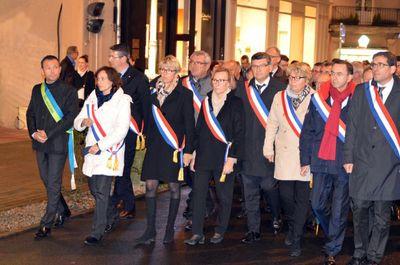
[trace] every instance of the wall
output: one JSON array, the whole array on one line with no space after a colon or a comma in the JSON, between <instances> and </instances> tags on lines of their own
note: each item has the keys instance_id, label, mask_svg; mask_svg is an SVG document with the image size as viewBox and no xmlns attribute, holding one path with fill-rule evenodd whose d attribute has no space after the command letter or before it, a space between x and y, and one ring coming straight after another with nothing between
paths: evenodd
<instances>
[{"instance_id":1,"label":"wall","mask_svg":"<svg viewBox=\"0 0 400 265\"><path fill-rule=\"evenodd\" d=\"M65 57L66 48L71 45L77 45L81 54L86 53L93 59L95 52L95 38L86 32L86 6L88 1L76 0L1 0L0 19L0 67L0 126L13 128L18 106L27 106L29 102L32 86L42 81L40 69L40 59L47 54L57 55L57 19L61 2L63 7L60 29L60 37L61 41L60 50L61 58ZM99 36L98 65L107 64L108 47L115 42L112 24L112 16L113 0L107 0L104 12L104 17L106 21L103 26L102 32ZM95 60L91 59L91 66L94 70Z\"/></svg>"}]
</instances>

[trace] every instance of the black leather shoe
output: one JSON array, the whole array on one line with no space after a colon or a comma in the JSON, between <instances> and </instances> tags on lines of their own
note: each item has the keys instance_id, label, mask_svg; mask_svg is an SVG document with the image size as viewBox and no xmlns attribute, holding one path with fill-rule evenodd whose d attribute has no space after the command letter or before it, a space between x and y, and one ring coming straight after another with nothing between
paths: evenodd
<instances>
[{"instance_id":1,"label":"black leather shoe","mask_svg":"<svg viewBox=\"0 0 400 265\"><path fill-rule=\"evenodd\" d=\"M273 225L274 233L275 235L279 233L281 229L282 225L282 220L280 220L276 218L275 217L273 221Z\"/></svg>"},{"instance_id":2,"label":"black leather shoe","mask_svg":"<svg viewBox=\"0 0 400 265\"><path fill-rule=\"evenodd\" d=\"M36 240L40 240L46 237L50 236L51 232L51 229L50 228L42 227L35 233L34 239Z\"/></svg>"},{"instance_id":3,"label":"black leather shoe","mask_svg":"<svg viewBox=\"0 0 400 265\"><path fill-rule=\"evenodd\" d=\"M107 224L105 228L105 231L103 232L108 233L114 230L116 226L116 223L115 222L111 224Z\"/></svg>"},{"instance_id":4,"label":"black leather shoe","mask_svg":"<svg viewBox=\"0 0 400 265\"><path fill-rule=\"evenodd\" d=\"M58 215L55 220L54 225L55 228L62 228L65 222L66 218L66 216L62 215Z\"/></svg>"},{"instance_id":5,"label":"black leather shoe","mask_svg":"<svg viewBox=\"0 0 400 265\"><path fill-rule=\"evenodd\" d=\"M94 246L99 245L99 244L101 240L102 239L98 239L92 236L89 236L84 240L84 244L90 246Z\"/></svg>"},{"instance_id":6,"label":"black leather shoe","mask_svg":"<svg viewBox=\"0 0 400 265\"><path fill-rule=\"evenodd\" d=\"M241 241L242 243L249 244L256 243L254 242L260 241L261 237L260 233L251 232L247 232L245 236Z\"/></svg>"},{"instance_id":7,"label":"black leather shoe","mask_svg":"<svg viewBox=\"0 0 400 265\"><path fill-rule=\"evenodd\" d=\"M335 257L333 256L327 255L329 256L326 256L324 263L324 265L334 265L336 264Z\"/></svg>"},{"instance_id":8,"label":"black leather shoe","mask_svg":"<svg viewBox=\"0 0 400 265\"><path fill-rule=\"evenodd\" d=\"M364 265L368 264L366 258L356 258L352 257L352 259L346 264L349 265Z\"/></svg>"},{"instance_id":9,"label":"black leather shoe","mask_svg":"<svg viewBox=\"0 0 400 265\"><path fill-rule=\"evenodd\" d=\"M243 209L237 214L236 218L238 219L242 219L246 217L247 215L244 209Z\"/></svg>"},{"instance_id":10,"label":"black leather shoe","mask_svg":"<svg viewBox=\"0 0 400 265\"><path fill-rule=\"evenodd\" d=\"M190 220L188 220L185 225L185 231L191 231L192 229L192 221Z\"/></svg>"}]
</instances>

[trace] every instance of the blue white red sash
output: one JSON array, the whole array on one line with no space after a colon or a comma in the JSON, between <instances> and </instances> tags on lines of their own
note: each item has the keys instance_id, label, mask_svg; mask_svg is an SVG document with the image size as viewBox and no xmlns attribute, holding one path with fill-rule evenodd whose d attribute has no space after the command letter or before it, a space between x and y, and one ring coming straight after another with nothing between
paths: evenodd
<instances>
[{"instance_id":1,"label":"blue white red sash","mask_svg":"<svg viewBox=\"0 0 400 265\"><path fill-rule=\"evenodd\" d=\"M328 105L326 101L322 99L321 95L318 93L314 93L312 96L312 101L318 112L324 121L325 122L326 122L330 114L331 108L332 107ZM346 126L344 122L340 119L339 122L338 138L344 143L345 142Z\"/></svg>"},{"instance_id":2,"label":"blue white red sash","mask_svg":"<svg viewBox=\"0 0 400 265\"><path fill-rule=\"evenodd\" d=\"M154 87L150 87L150 93L151 95L157 92L156 88Z\"/></svg>"},{"instance_id":3,"label":"blue white red sash","mask_svg":"<svg viewBox=\"0 0 400 265\"><path fill-rule=\"evenodd\" d=\"M130 130L137 135L136 146L136 150L141 150L145 149L145 138L143 134L144 125L144 121L142 121L142 125L140 129L139 126L135 119L131 116L130 123Z\"/></svg>"},{"instance_id":4,"label":"blue white red sash","mask_svg":"<svg viewBox=\"0 0 400 265\"><path fill-rule=\"evenodd\" d=\"M267 124L267 119L269 115L269 112L267 108L262 100L260 95L253 86L249 85L248 81L245 84L245 88L246 92L250 105L258 119L264 128L266 128Z\"/></svg>"},{"instance_id":5,"label":"blue white red sash","mask_svg":"<svg viewBox=\"0 0 400 265\"><path fill-rule=\"evenodd\" d=\"M299 137L302 129L302 123L297 116L291 100L289 96L287 95L287 91L285 90L286 91L282 91L281 96L284 113L286 119L296 136Z\"/></svg>"},{"instance_id":6,"label":"blue white red sash","mask_svg":"<svg viewBox=\"0 0 400 265\"><path fill-rule=\"evenodd\" d=\"M389 143L395 154L398 159L400 159L400 140L399 133L395 124L387 109L379 95L377 89L373 86L370 81L368 86L366 82L364 86L366 91L365 92L369 105L371 111L375 119L384 135L386 139Z\"/></svg>"},{"instance_id":7,"label":"blue white red sash","mask_svg":"<svg viewBox=\"0 0 400 265\"><path fill-rule=\"evenodd\" d=\"M175 132L172 127L164 116L159 108L153 104L152 107L152 114L158 129L161 135L164 140L170 147L174 149L173 156L173 162L178 164L178 160L177 156L179 152L180 156L180 168L178 176L178 181L183 181L183 150L185 146L185 136L183 140L181 147L179 147L179 143L178 138Z\"/></svg>"},{"instance_id":8,"label":"blue white red sash","mask_svg":"<svg viewBox=\"0 0 400 265\"><path fill-rule=\"evenodd\" d=\"M201 104L203 103L201 103L203 99L199 92L194 86L192 82L190 80L189 76L185 78L184 78L182 82L183 82L183 85L191 91L193 92L193 105L196 112L198 113L200 112Z\"/></svg>"},{"instance_id":9,"label":"blue white red sash","mask_svg":"<svg viewBox=\"0 0 400 265\"><path fill-rule=\"evenodd\" d=\"M95 114L95 108L94 104L89 105L88 103L86 106L87 114L88 118L89 118L93 121L91 126L90 128L96 141L98 142L102 139L107 136L106 132L104 130L98 120ZM110 156L107 162L107 167L110 169L114 170L114 171L118 169L118 160L116 155L121 148L123 147L124 143L124 141L123 141L119 143L107 149L107 150L110 154Z\"/></svg>"},{"instance_id":10,"label":"blue white red sash","mask_svg":"<svg viewBox=\"0 0 400 265\"><path fill-rule=\"evenodd\" d=\"M219 141L227 145L224 157L224 164L225 164L227 160L230 147L232 143L228 141L227 140L223 130L220 124L211 109L210 106L208 97L207 97L203 100L202 105L203 112L205 119L206 123L209 129L215 138ZM222 173L220 180L220 182L224 182L227 175L223 174Z\"/></svg>"}]
</instances>

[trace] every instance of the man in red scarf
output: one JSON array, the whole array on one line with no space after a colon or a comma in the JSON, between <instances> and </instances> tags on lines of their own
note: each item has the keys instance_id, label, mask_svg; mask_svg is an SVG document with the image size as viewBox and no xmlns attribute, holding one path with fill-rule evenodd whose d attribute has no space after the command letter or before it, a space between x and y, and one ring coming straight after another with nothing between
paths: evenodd
<instances>
[{"instance_id":1,"label":"man in red scarf","mask_svg":"<svg viewBox=\"0 0 400 265\"><path fill-rule=\"evenodd\" d=\"M330 81L322 84L318 92L321 99L320 101L316 100L318 96L314 95L303 125L300 140L300 150L301 174L304 175L311 170L313 177L313 187L312 191L311 202L314 213L320 224L327 238L324 248L325 254L325 264L330 265L336 264L335 257L341 250L344 238L349 208L349 187L348 183L349 177L342 167L343 163L343 143L344 137L339 132L339 124L345 124L347 115L349 101L354 91L355 86L352 80L353 68L349 62L341 60L335 60L333 63ZM328 116L324 115L321 109L328 109Z\"/></svg>"}]
</instances>

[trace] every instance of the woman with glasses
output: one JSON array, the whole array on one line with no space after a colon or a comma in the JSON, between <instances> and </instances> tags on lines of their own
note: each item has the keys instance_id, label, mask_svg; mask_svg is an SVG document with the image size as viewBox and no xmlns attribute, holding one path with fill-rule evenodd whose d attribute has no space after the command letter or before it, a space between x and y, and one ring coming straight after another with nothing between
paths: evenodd
<instances>
[{"instance_id":1,"label":"woman with glasses","mask_svg":"<svg viewBox=\"0 0 400 265\"><path fill-rule=\"evenodd\" d=\"M290 247L289 256L298 256L301 254L300 241L307 216L307 212L309 207L309 189L310 173L304 176L300 175L299 140L302 124L304 120L313 91L308 84L311 79L311 69L307 64L303 63L290 64L287 70L289 81L286 90L278 92L274 98L268 119L263 152L265 157L271 162L275 162L275 170L274 175L275 179L279 180L279 188L281 201L289 228L285 241L285 244Z\"/></svg>"},{"instance_id":2,"label":"woman with glasses","mask_svg":"<svg viewBox=\"0 0 400 265\"><path fill-rule=\"evenodd\" d=\"M156 192L160 181L168 184L170 191L170 199L169 212L163 244L171 243L174 238L174 224L178 212L180 200L180 182L183 181L183 167L188 166L192 157L193 149L194 123L194 112L192 94L188 89L183 87L178 74L181 68L179 63L174 56L168 55L160 62L159 67L160 76L151 82L150 86L152 93L150 100L151 104L150 108L151 112L148 117L145 135L147 136L146 142L147 148L142 168L141 179L146 182L147 227L142 236L135 240L135 245L144 244L148 245L155 242L156 231L155 227L156 217Z\"/></svg>"},{"instance_id":3,"label":"woman with glasses","mask_svg":"<svg viewBox=\"0 0 400 265\"><path fill-rule=\"evenodd\" d=\"M241 99L235 96L231 90L232 86L232 77L229 70L220 66L216 66L213 71L211 77L212 85L213 89L203 101L196 127L194 145L195 151L194 158L191 163L191 169L195 171L194 186L193 227L192 225L193 236L184 242L188 245L205 244L205 237L203 231L204 220L205 216L207 191L209 187L209 181L213 179L215 183L217 195L220 203L220 207L217 219L218 223L213 236L209 242L216 244L222 242L227 228L230 216L233 193L234 181L234 166L241 156L244 138L244 118L243 107Z\"/></svg>"}]
</instances>

